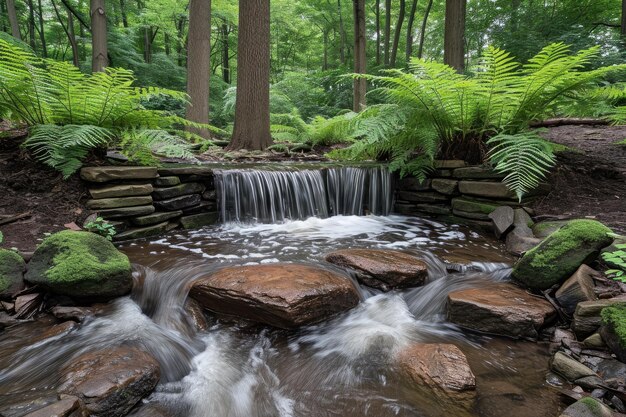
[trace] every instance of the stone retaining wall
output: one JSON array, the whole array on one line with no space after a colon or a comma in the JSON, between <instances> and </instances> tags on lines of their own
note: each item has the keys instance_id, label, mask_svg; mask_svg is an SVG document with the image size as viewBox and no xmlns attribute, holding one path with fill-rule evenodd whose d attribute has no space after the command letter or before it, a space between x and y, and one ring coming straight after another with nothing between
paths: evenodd
<instances>
[{"instance_id":1,"label":"stone retaining wall","mask_svg":"<svg viewBox=\"0 0 626 417\"><path fill-rule=\"evenodd\" d=\"M81 178L88 183L90 198L86 204L87 209L112 223L118 232L113 240L120 241L159 235L167 231L180 227L192 229L216 223L219 218L212 170L206 168L190 167L177 167L169 168L116 166L86 167L81 170Z\"/></svg>"},{"instance_id":2,"label":"stone retaining wall","mask_svg":"<svg viewBox=\"0 0 626 417\"><path fill-rule=\"evenodd\" d=\"M396 182L396 197L394 209L398 214L416 215L425 214L439 216L454 222L466 223L491 228L492 224L489 214L501 206L509 206L515 208L524 207L527 211L532 212L528 206L534 199L549 192L549 186L543 185L531 193L520 202L515 195L500 181L505 177L486 166L467 166L464 161L456 160L442 160L435 163L435 169L429 179L423 182L411 177L404 178Z\"/></svg>"}]
</instances>

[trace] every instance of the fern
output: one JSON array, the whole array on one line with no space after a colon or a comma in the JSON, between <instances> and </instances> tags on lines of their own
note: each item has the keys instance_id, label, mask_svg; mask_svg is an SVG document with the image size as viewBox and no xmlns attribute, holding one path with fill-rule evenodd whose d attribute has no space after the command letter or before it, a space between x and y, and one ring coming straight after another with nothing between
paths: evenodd
<instances>
[{"instance_id":1,"label":"fern","mask_svg":"<svg viewBox=\"0 0 626 417\"><path fill-rule=\"evenodd\" d=\"M554 165L555 159L551 145L534 132L524 132L512 135L500 134L491 138L487 141L492 147L489 154L490 160L495 166L495 171L506 174L503 182L510 189L515 192L520 201L524 195L538 186L541 180L545 179L546 174Z\"/></svg>"}]
</instances>

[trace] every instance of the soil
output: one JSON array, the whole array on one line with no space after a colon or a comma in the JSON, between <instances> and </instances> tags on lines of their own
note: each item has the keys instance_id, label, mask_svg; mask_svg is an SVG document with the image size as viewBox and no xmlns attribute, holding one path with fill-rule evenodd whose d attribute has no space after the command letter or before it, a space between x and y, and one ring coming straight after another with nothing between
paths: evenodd
<instances>
[{"instance_id":1,"label":"soil","mask_svg":"<svg viewBox=\"0 0 626 417\"><path fill-rule=\"evenodd\" d=\"M539 218L575 218L586 217L598 219L621 234L626 234L626 146L615 143L626 139L626 126L613 127L601 126L561 126L547 130L544 136L552 141L566 146L570 149L558 153L558 163L550 178L552 193L533 204ZM46 234L64 229L73 223L81 224L87 214L82 208L88 192L75 175L66 181L54 170L40 164L20 148L25 134L24 130L9 130L0 123L0 224L5 218L22 214L28 214L24 219L0 226L5 239L0 247L16 248L24 252L31 252ZM278 153L238 153L231 155L230 159L237 162L262 161L303 161L324 160L323 154L330 149L316 149L311 153L301 153L286 155ZM219 155L204 154L201 159L208 161L223 157Z\"/></svg>"},{"instance_id":2,"label":"soil","mask_svg":"<svg viewBox=\"0 0 626 417\"><path fill-rule=\"evenodd\" d=\"M553 142L567 146L568 150L557 153L557 165L549 179L553 189L548 196L536 202L534 206L537 216L544 217L573 218L587 217L596 219L604 223L620 234L626 234L626 145L615 144L626 139L626 126L569 126L552 127L542 135Z\"/></svg>"},{"instance_id":3,"label":"soil","mask_svg":"<svg viewBox=\"0 0 626 417\"><path fill-rule=\"evenodd\" d=\"M65 229L67 224L74 222L78 223L85 217L82 207L87 193L77 176L65 180L54 170L38 163L20 147L25 135L23 130L4 131L0 125L0 230L4 236L4 241L0 246L4 248L17 248L23 252L32 252L45 234ZM7 224L1 225L3 219L24 214L23 219Z\"/></svg>"}]
</instances>

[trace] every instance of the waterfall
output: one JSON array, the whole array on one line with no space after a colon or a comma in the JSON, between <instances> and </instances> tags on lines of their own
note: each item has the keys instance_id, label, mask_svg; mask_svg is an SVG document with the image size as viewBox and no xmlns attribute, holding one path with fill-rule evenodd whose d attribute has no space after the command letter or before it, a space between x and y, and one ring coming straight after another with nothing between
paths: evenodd
<instances>
[{"instance_id":1,"label":"waterfall","mask_svg":"<svg viewBox=\"0 0 626 417\"><path fill-rule=\"evenodd\" d=\"M388 215L392 207L392 178L388 168L381 166L369 167L338 167L315 169L289 169L285 170L247 169L215 170L216 186L222 222L249 222L278 223L288 220L302 220L312 217L326 218L335 215L362 215L368 213L380 215Z\"/></svg>"}]
</instances>

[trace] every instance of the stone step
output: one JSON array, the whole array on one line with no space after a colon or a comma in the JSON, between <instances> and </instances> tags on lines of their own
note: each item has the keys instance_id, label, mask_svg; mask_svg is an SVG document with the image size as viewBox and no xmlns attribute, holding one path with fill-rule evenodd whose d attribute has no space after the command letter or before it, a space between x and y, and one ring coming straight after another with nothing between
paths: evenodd
<instances>
[{"instance_id":1,"label":"stone step","mask_svg":"<svg viewBox=\"0 0 626 417\"><path fill-rule=\"evenodd\" d=\"M152 214L144 216L137 217L132 219L132 223L138 226L145 226L152 225L164 222L171 219L181 216L184 212L180 211L164 212L156 212Z\"/></svg>"},{"instance_id":2,"label":"stone step","mask_svg":"<svg viewBox=\"0 0 626 417\"><path fill-rule=\"evenodd\" d=\"M207 213L203 213L197 214L181 217L180 222L183 228L188 229L197 229L217 223L219 220L219 212L209 212Z\"/></svg>"},{"instance_id":3,"label":"stone step","mask_svg":"<svg viewBox=\"0 0 626 417\"><path fill-rule=\"evenodd\" d=\"M201 196L198 194L192 194L159 201L155 201L154 204L158 209L166 211L172 211L179 210L195 206L201 203Z\"/></svg>"},{"instance_id":4,"label":"stone step","mask_svg":"<svg viewBox=\"0 0 626 417\"><path fill-rule=\"evenodd\" d=\"M485 220L490 220L488 215L498 208L498 204L466 198L461 197L452 199L452 208L458 212L480 214L485 216Z\"/></svg>"},{"instance_id":5,"label":"stone step","mask_svg":"<svg viewBox=\"0 0 626 417\"><path fill-rule=\"evenodd\" d=\"M155 179L154 183L156 186L165 187L169 187L179 185L181 182L180 178L176 176L165 176L163 177L159 177Z\"/></svg>"},{"instance_id":6,"label":"stone step","mask_svg":"<svg viewBox=\"0 0 626 417\"><path fill-rule=\"evenodd\" d=\"M459 168L455 169L452 174L455 178L464 179L501 179L505 177L505 174L498 173L493 170L489 168L477 166L467 167Z\"/></svg>"},{"instance_id":7,"label":"stone step","mask_svg":"<svg viewBox=\"0 0 626 417\"><path fill-rule=\"evenodd\" d=\"M487 198L506 199L512 199L516 197L515 193L508 188L504 183L500 182L482 181L480 182L476 181L459 181L459 191L464 194Z\"/></svg>"},{"instance_id":8,"label":"stone step","mask_svg":"<svg viewBox=\"0 0 626 417\"><path fill-rule=\"evenodd\" d=\"M152 194L155 200L164 200L185 195L196 194L201 194L206 189L202 184L191 182L165 188L155 188Z\"/></svg>"},{"instance_id":9,"label":"stone step","mask_svg":"<svg viewBox=\"0 0 626 417\"><path fill-rule=\"evenodd\" d=\"M406 201L410 202L421 203L439 203L448 201L449 198L447 196L434 192L420 192L404 191L400 191L397 195L397 199Z\"/></svg>"},{"instance_id":10,"label":"stone step","mask_svg":"<svg viewBox=\"0 0 626 417\"><path fill-rule=\"evenodd\" d=\"M99 210L98 214L105 219L114 219L147 215L151 214L155 212L155 207L152 205L145 205L147 206L127 207L118 208L103 210Z\"/></svg>"},{"instance_id":11,"label":"stone step","mask_svg":"<svg viewBox=\"0 0 626 417\"><path fill-rule=\"evenodd\" d=\"M81 169L80 175L82 179L89 182L102 183L117 180L126 180L149 179L157 178L157 167L118 166L106 166L104 167L86 167Z\"/></svg>"},{"instance_id":12,"label":"stone step","mask_svg":"<svg viewBox=\"0 0 626 417\"><path fill-rule=\"evenodd\" d=\"M118 197L141 196L151 195L153 188L151 184L124 184L122 185L116 185L99 188L90 188L89 191L93 199L101 199Z\"/></svg>"},{"instance_id":13,"label":"stone step","mask_svg":"<svg viewBox=\"0 0 626 417\"><path fill-rule=\"evenodd\" d=\"M138 228L132 228L122 233L118 234L113 237L113 241L117 241L130 240L160 235L168 230L168 222L159 223L159 224Z\"/></svg>"},{"instance_id":14,"label":"stone step","mask_svg":"<svg viewBox=\"0 0 626 417\"><path fill-rule=\"evenodd\" d=\"M89 209L93 210L118 208L140 206L147 205L152 203L152 196L138 196L136 197L130 197L110 198L95 200L91 200L87 201L86 206Z\"/></svg>"}]
</instances>

